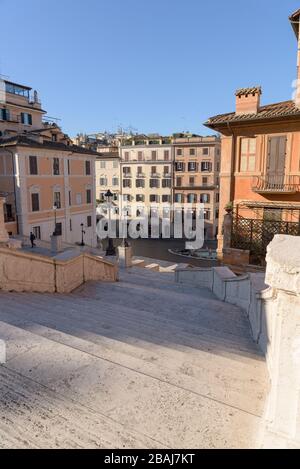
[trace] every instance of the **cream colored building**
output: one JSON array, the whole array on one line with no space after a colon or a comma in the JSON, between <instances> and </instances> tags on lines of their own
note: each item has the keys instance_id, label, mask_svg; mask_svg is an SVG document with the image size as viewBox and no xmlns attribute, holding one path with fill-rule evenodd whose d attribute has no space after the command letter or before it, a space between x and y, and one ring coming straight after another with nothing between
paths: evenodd
<instances>
[{"instance_id":1,"label":"cream colored building","mask_svg":"<svg viewBox=\"0 0 300 469\"><path fill-rule=\"evenodd\" d=\"M132 209L128 205L128 216L134 218L139 215L143 207L158 206L161 214L163 207L168 207L172 202L172 189L173 159L171 139L158 136L136 136L128 140L122 141L120 146L121 166L121 173L122 185L121 190L123 209L125 209L128 202L137 205L136 213L132 213Z\"/></svg>"},{"instance_id":2,"label":"cream colored building","mask_svg":"<svg viewBox=\"0 0 300 469\"><path fill-rule=\"evenodd\" d=\"M84 239L86 244L96 246L96 232L95 152L73 145L69 139L56 124L45 123L42 116L46 113L42 109L36 91L32 99L30 88L5 81L2 84L2 91L0 107L0 192L6 196L5 217L7 231L12 235L28 236L32 230L38 239L48 241L55 230L60 234L65 242L76 243L81 241L82 223L85 233Z\"/></svg>"},{"instance_id":3,"label":"cream colored building","mask_svg":"<svg viewBox=\"0 0 300 469\"><path fill-rule=\"evenodd\" d=\"M121 186L120 161L119 152L117 151L115 152L106 152L100 153L96 158L96 196L97 202L101 202L105 201L105 195L109 189L113 194L113 200L118 202Z\"/></svg>"},{"instance_id":4,"label":"cream colored building","mask_svg":"<svg viewBox=\"0 0 300 469\"><path fill-rule=\"evenodd\" d=\"M205 240L211 240L216 239L219 227L219 204L220 184L219 179L221 155L221 143L220 138L213 136L205 137L184 135L177 138L173 138L173 144L175 161L174 184L174 204L189 204L193 210L199 203L204 204L204 218Z\"/></svg>"}]
</instances>

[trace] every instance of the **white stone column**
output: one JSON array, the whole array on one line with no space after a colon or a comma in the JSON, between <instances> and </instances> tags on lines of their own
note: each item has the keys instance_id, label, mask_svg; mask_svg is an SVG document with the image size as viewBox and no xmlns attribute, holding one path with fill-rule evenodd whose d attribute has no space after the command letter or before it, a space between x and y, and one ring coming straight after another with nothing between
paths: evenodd
<instances>
[{"instance_id":1,"label":"white stone column","mask_svg":"<svg viewBox=\"0 0 300 469\"><path fill-rule=\"evenodd\" d=\"M5 199L0 197L0 243L6 243L9 241L9 237L5 227L4 214L4 209Z\"/></svg>"},{"instance_id":2,"label":"white stone column","mask_svg":"<svg viewBox=\"0 0 300 469\"><path fill-rule=\"evenodd\" d=\"M266 283L272 287L275 299L273 324L275 324L270 344L268 346L272 355L272 365L270 371L271 387L266 415L266 425L263 443L263 448L300 448L300 237L277 235L268 247L267 262Z\"/></svg>"}]
</instances>

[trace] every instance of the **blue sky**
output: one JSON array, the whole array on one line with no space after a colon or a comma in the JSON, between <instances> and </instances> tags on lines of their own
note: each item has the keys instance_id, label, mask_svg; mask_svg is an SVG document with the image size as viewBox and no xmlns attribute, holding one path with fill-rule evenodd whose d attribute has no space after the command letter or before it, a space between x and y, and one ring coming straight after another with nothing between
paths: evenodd
<instances>
[{"instance_id":1,"label":"blue sky","mask_svg":"<svg viewBox=\"0 0 300 469\"><path fill-rule=\"evenodd\" d=\"M209 116L234 110L234 93L237 88L261 84L263 88L263 104L292 98L292 82L296 77L296 60L297 42L288 20L289 14L300 7L300 0L213 0L53 0L49 3L38 0L0 0L1 25L0 72L15 81L31 86L39 91L44 107L50 116L61 118L64 130L72 136L81 131L90 133L100 130L114 131L120 125L134 128L141 132L157 132L164 134L185 130L203 134L211 133L201 125Z\"/></svg>"}]
</instances>

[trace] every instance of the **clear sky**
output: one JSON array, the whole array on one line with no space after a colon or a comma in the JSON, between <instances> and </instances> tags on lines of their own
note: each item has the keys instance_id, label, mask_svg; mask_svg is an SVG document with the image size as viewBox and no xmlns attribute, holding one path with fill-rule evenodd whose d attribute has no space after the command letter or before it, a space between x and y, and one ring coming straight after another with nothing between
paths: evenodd
<instances>
[{"instance_id":1,"label":"clear sky","mask_svg":"<svg viewBox=\"0 0 300 469\"><path fill-rule=\"evenodd\" d=\"M37 0L0 0L1 30L0 55L0 73L17 82L31 86L39 91L43 105L50 116L61 118L63 129L72 136L79 132L91 133L100 130L115 131L119 125L136 128L139 132L167 134L184 130L204 134L211 133L201 125L209 116L234 110L234 93L237 88L261 84L263 88L263 104L290 99L292 94L292 82L296 77L296 60L297 42L288 20L288 15L300 7L300 0L57 0L45 1Z\"/></svg>"}]
</instances>

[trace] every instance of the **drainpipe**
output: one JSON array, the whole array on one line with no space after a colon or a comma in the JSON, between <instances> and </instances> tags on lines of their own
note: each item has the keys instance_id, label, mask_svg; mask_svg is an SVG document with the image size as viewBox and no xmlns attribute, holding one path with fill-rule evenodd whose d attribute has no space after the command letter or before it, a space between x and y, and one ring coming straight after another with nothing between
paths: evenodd
<instances>
[{"instance_id":1,"label":"drainpipe","mask_svg":"<svg viewBox=\"0 0 300 469\"><path fill-rule=\"evenodd\" d=\"M18 235L19 233L19 222L17 210L17 204L16 187L16 183L15 178L16 172L15 167L14 152L5 148L4 151L5 152L9 153L11 156L12 165L13 173L13 182L14 190L15 206L16 216L17 230Z\"/></svg>"}]
</instances>

